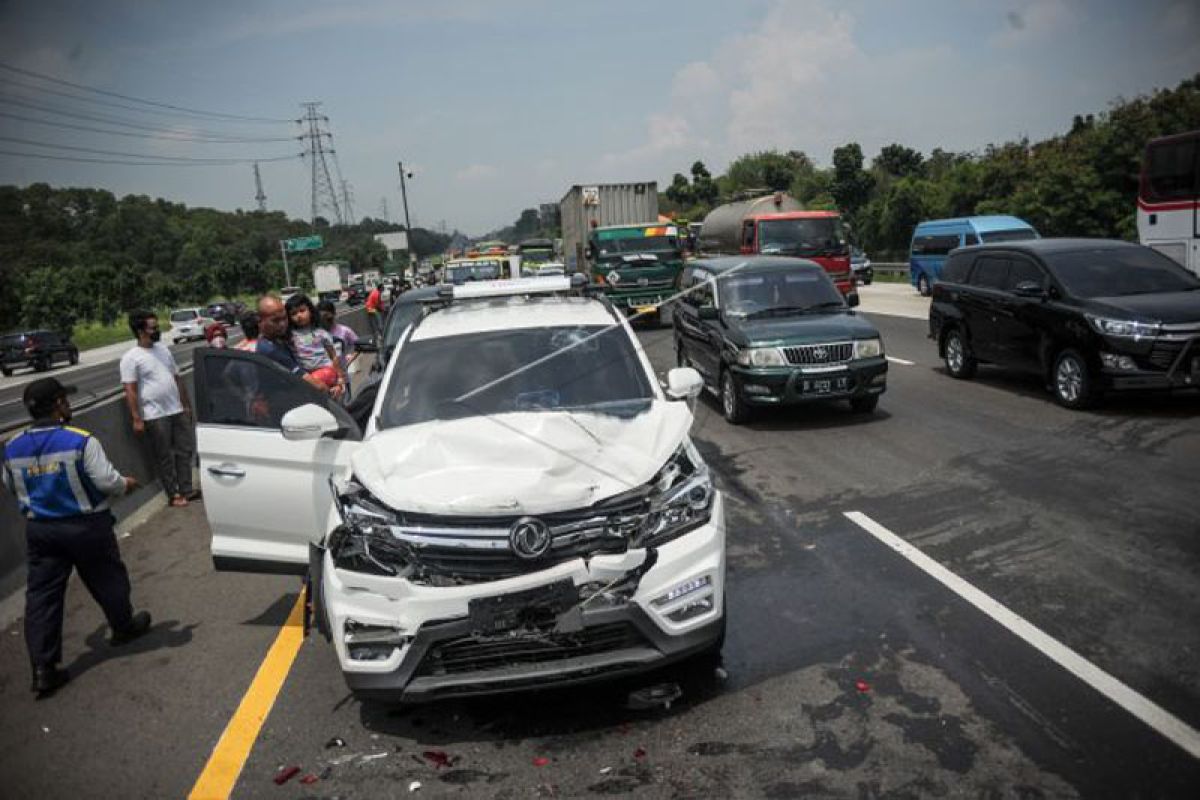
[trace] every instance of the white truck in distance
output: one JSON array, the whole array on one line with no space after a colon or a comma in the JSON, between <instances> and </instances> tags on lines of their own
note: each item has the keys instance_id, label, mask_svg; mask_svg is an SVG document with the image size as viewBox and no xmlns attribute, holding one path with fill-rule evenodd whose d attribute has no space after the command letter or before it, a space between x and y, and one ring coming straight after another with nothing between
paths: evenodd
<instances>
[{"instance_id":1,"label":"white truck in distance","mask_svg":"<svg viewBox=\"0 0 1200 800\"><path fill-rule=\"evenodd\" d=\"M341 262L319 262L313 266L314 287L319 301L328 300L336 302L339 298L343 289L347 285L349 276L349 266Z\"/></svg>"}]
</instances>

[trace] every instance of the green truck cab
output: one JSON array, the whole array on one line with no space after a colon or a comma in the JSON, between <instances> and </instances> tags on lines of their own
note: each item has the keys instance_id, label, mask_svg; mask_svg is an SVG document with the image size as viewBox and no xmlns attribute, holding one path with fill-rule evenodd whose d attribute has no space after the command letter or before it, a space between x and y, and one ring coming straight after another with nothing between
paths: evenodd
<instances>
[{"instance_id":1,"label":"green truck cab","mask_svg":"<svg viewBox=\"0 0 1200 800\"><path fill-rule=\"evenodd\" d=\"M678 228L675 224L648 223L593 228L589 234L587 246L587 269L589 282L603 291L613 305L629 314L640 314L662 324L670 324L672 304L662 305L676 293L684 262Z\"/></svg>"}]
</instances>

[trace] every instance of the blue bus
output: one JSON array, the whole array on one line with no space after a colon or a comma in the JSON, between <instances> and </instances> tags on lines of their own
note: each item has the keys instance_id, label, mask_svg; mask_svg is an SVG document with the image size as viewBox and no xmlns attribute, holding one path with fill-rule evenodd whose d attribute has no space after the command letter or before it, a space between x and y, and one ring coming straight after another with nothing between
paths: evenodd
<instances>
[{"instance_id":1,"label":"blue bus","mask_svg":"<svg viewBox=\"0 0 1200 800\"><path fill-rule=\"evenodd\" d=\"M910 283L924 296L928 296L933 285L939 278L948 253L957 247L986 243L1034 239L1039 238L1037 231L1028 223L1018 217L994 215L923 221L915 229L910 247Z\"/></svg>"}]
</instances>

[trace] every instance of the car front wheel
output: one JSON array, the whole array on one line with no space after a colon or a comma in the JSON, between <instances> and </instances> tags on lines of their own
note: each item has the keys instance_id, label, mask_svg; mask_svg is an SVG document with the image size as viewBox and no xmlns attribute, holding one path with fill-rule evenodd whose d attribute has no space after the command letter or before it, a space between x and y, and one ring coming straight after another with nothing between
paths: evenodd
<instances>
[{"instance_id":1,"label":"car front wheel","mask_svg":"<svg viewBox=\"0 0 1200 800\"><path fill-rule=\"evenodd\" d=\"M931 287L930 282L927 276L922 273L918 278L917 285L917 289L920 295L926 297L930 296L931 292Z\"/></svg>"},{"instance_id":2,"label":"car front wheel","mask_svg":"<svg viewBox=\"0 0 1200 800\"><path fill-rule=\"evenodd\" d=\"M956 328L949 331L946 335L943 347L945 364L950 375L958 379L970 379L975 375L977 367L977 361L971 356L962 333Z\"/></svg>"},{"instance_id":3,"label":"car front wheel","mask_svg":"<svg viewBox=\"0 0 1200 800\"><path fill-rule=\"evenodd\" d=\"M1067 408L1076 410L1091 407L1098 399L1099 393L1094 379L1083 356L1075 349L1066 349L1059 353L1055 360L1051 380L1051 388L1057 402Z\"/></svg>"},{"instance_id":4,"label":"car front wheel","mask_svg":"<svg viewBox=\"0 0 1200 800\"><path fill-rule=\"evenodd\" d=\"M741 424L749 418L749 408L741 397L737 387L736 380L732 372L727 370L722 376L721 389L721 399L723 414L726 420L732 424Z\"/></svg>"}]
</instances>

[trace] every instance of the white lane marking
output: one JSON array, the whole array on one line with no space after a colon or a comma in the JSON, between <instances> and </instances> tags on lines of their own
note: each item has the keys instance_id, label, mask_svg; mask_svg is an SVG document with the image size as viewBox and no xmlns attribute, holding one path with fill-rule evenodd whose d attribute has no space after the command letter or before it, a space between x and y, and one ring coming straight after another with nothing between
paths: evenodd
<instances>
[{"instance_id":1,"label":"white lane marking","mask_svg":"<svg viewBox=\"0 0 1200 800\"><path fill-rule=\"evenodd\" d=\"M846 517L1023 640L1068 671L1196 758L1200 760L1200 732L1106 672L952 572L860 511L843 512Z\"/></svg>"},{"instance_id":2,"label":"white lane marking","mask_svg":"<svg viewBox=\"0 0 1200 800\"><path fill-rule=\"evenodd\" d=\"M895 357L891 356L886 356L887 361L898 364L908 366L914 366L915 362L908 360Z\"/></svg>"}]
</instances>

